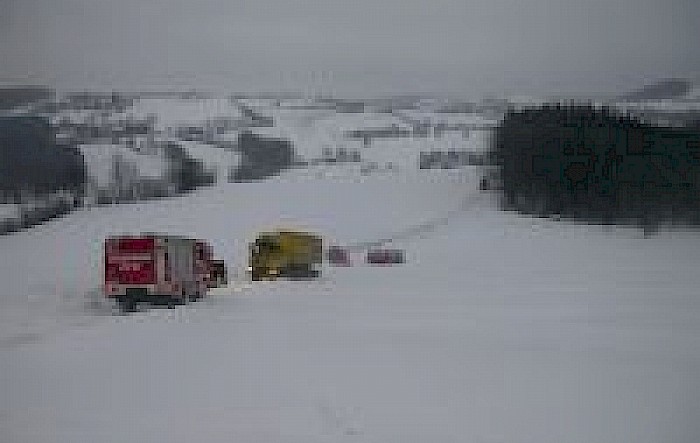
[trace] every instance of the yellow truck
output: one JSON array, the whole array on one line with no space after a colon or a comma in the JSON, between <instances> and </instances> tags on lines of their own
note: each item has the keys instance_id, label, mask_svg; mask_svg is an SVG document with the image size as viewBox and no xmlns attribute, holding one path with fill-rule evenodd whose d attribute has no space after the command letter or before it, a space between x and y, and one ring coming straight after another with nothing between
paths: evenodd
<instances>
[{"instance_id":1,"label":"yellow truck","mask_svg":"<svg viewBox=\"0 0 700 443\"><path fill-rule=\"evenodd\" d=\"M287 278L314 278L319 276L320 268L323 258L322 240L319 236L304 232L287 230L279 230L277 231L260 233L255 241L250 244L250 264L248 268L253 281L266 279Z\"/></svg>"}]
</instances>

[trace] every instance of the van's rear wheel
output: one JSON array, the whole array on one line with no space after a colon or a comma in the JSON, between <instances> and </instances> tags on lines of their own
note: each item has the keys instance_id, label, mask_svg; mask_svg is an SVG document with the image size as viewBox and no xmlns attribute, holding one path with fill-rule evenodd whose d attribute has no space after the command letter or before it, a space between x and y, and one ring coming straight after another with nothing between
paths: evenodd
<instances>
[{"instance_id":1,"label":"van's rear wheel","mask_svg":"<svg viewBox=\"0 0 700 443\"><path fill-rule=\"evenodd\" d=\"M136 303L133 297L129 296L123 296L118 298L118 304L121 312L134 312L136 309Z\"/></svg>"},{"instance_id":2,"label":"van's rear wheel","mask_svg":"<svg viewBox=\"0 0 700 443\"><path fill-rule=\"evenodd\" d=\"M291 279L313 279L319 276L317 272L310 263L303 264L291 265L284 269L282 275Z\"/></svg>"},{"instance_id":3,"label":"van's rear wheel","mask_svg":"<svg viewBox=\"0 0 700 443\"><path fill-rule=\"evenodd\" d=\"M201 293L199 289L195 289L195 292L191 295L189 295L188 300L191 301L195 301L201 298Z\"/></svg>"}]
</instances>

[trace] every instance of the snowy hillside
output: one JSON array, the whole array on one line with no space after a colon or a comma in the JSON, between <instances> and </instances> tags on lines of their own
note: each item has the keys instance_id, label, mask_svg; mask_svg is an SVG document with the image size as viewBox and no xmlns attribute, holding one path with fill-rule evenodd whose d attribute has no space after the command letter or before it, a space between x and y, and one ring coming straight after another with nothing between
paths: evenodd
<instances>
[{"instance_id":1,"label":"snowy hillside","mask_svg":"<svg viewBox=\"0 0 700 443\"><path fill-rule=\"evenodd\" d=\"M134 166L134 179L141 178L163 179L166 175L168 168L168 163L164 155L160 152L149 155L135 152L123 145L97 144L95 145L80 145L80 150L85 162L89 179L99 188L108 188L114 181L114 166L116 157L127 163Z\"/></svg>"},{"instance_id":2,"label":"snowy hillside","mask_svg":"<svg viewBox=\"0 0 700 443\"><path fill-rule=\"evenodd\" d=\"M146 98L141 98L135 103L131 112L136 116L144 118L151 114L158 115L156 129L165 130L170 127L185 125L203 124L217 118L240 118L241 114L236 105L226 98L198 99Z\"/></svg>"},{"instance_id":3,"label":"snowy hillside","mask_svg":"<svg viewBox=\"0 0 700 443\"><path fill-rule=\"evenodd\" d=\"M170 97L166 98L141 98L135 101L134 105L120 112L63 110L54 120L64 125L62 136L73 137L84 158L87 172L87 203L108 202L116 199L129 200L151 198L155 196L172 195L177 186L168 175L173 168L173 155L178 162L187 156L201 163L208 172L213 172L218 180L227 180L229 171L237 167L240 159L237 153L229 149L223 149L221 145L231 145L238 135L238 124L241 114L237 106L227 99L186 99ZM96 133L97 137L85 136L79 139L77 128L89 127L88 134ZM189 130L195 131L203 139L199 141L188 141L182 138L190 135ZM184 149L182 156L169 150L177 145Z\"/></svg>"},{"instance_id":4,"label":"snowy hillside","mask_svg":"<svg viewBox=\"0 0 700 443\"><path fill-rule=\"evenodd\" d=\"M200 162L210 171L214 171L216 174L217 181L226 181L230 171L236 168L240 162L240 155L238 152L207 144L188 141L183 141L182 145L190 157Z\"/></svg>"},{"instance_id":5,"label":"snowy hillside","mask_svg":"<svg viewBox=\"0 0 700 443\"><path fill-rule=\"evenodd\" d=\"M258 183L220 183L180 197L126 205L86 208L28 231L0 238L0 429L0 440L10 442L431 442L631 442L692 442L700 435L700 425L693 416L700 407L700 298L696 297L700 286L700 235L695 232L663 232L648 240L636 229L599 227L534 219L496 210L495 195L477 191L480 172L474 167L450 170L419 170L416 158L424 146L458 141L408 138L382 141L361 150L364 159L398 167L362 176L352 163L296 169ZM210 239L217 254L227 261L233 282L199 302L172 310L155 308L127 316L113 316L97 292L101 276L102 241L108 234L159 231ZM246 247L258 231L280 226L319 231L329 244L357 244L381 239L406 250L407 264L391 268L364 265L362 250L353 256L354 267L325 269L321 280L310 282L248 282L242 271L247 264ZM350 143L339 134L361 126L360 117L315 110L280 110L274 117L278 133L289 136L304 157L319 156L325 144ZM483 150L487 134L473 130L462 143Z\"/></svg>"}]
</instances>

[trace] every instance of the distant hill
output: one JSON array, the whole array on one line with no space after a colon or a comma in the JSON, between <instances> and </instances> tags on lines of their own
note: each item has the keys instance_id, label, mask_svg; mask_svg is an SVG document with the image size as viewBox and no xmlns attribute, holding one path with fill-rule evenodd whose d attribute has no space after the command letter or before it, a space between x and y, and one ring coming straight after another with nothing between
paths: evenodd
<instances>
[{"instance_id":1,"label":"distant hill","mask_svg":"<svg viewBox=\"0 0 700 443\"><path fill-rule=\"evenodd\" d=\"M619 97L620 100L635 101L669 99L682 97L690 91L693 85L689 80L681 79L666 79L650 85L648 85Z\"/></svg>"},{"instance_id":2,"label":"distant hill","mask_svg":"<svg viewBox=\"0 0 700 443\"><path fill-rule=\"evenodd\" d=\"M0 86L0 109L5 109L5 110L35 102L45 100L50 100L55 97L55 93L51 88L40 86Z\"/></svg>"}]
</instances>

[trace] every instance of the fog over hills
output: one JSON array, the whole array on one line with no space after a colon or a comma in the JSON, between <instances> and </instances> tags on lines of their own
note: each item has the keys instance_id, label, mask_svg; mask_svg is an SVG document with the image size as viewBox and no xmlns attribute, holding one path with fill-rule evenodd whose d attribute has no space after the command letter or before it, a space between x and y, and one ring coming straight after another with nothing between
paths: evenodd
<instances>
[{"instance_id":1,"label":"fog over hills","mask_svg":"<svg viewBox=\"0 0 700 443\"><path fill-rule=\"evenodd\" d=\"M268 92L291 91L313 95L368 96L414 93L479 98L486 94L583 95L613 96L659 78L695 76L700 70L697 26L692 18L698 16L698 2L683 0L563 1L537 0L526 2L507 0L464 2L456 0L438 0L427 6L423 2L390 0L379 3L367 0L351 2L306 0L292 4L281 0L265 0L244 4L212 0L196 2L164 1L6 0L0 18L0 81L47 84L60 90L103 89L134 90L156 87L185 88L194 87L221 91Z\"/></svg>"}]
</instances>

